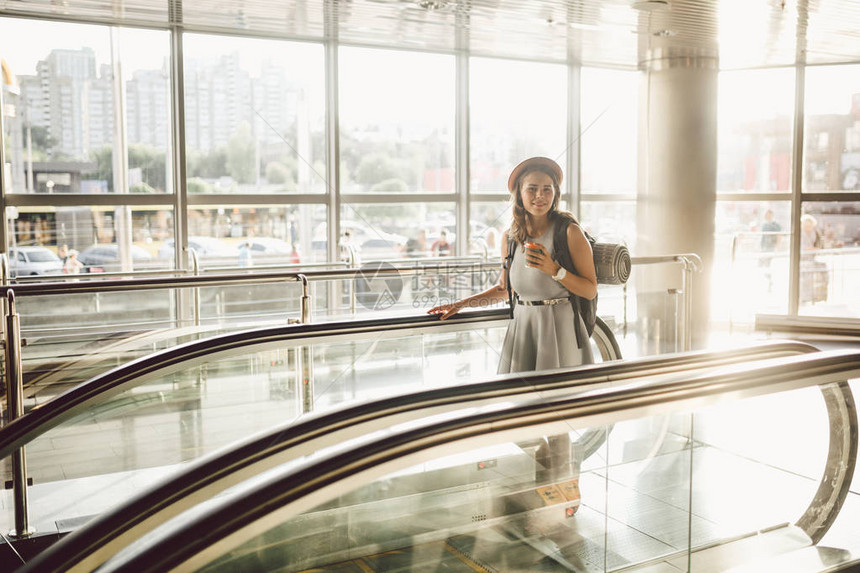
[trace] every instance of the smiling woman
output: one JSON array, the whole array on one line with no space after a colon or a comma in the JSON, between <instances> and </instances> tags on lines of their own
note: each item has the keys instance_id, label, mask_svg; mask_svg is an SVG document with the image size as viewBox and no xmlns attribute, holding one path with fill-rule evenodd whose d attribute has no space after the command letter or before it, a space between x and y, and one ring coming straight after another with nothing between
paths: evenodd
<instances>
[{"instance_id":1,"label":"smiling woman","mask_svg":"<svg viewBox=\"0 0 860 573\"><path fill-rule=\"evenodd\" d=\"M502 348L498 371L504 373L551 369L593 362L586 326L577 309L577 297L593 300L597 293L597 280L590 243L572 216L558 209L563 174L560 166L548 157L533 157L522 162L513 169L507 181L513 204L511 224L502 247L502 260L507 272L501 274L499 283L482 293L430 309L427 313L438 314L443 321L466 307L484 306L510 299L513 309L513 319L509 325Z\"/></svg>"}]
</instances>

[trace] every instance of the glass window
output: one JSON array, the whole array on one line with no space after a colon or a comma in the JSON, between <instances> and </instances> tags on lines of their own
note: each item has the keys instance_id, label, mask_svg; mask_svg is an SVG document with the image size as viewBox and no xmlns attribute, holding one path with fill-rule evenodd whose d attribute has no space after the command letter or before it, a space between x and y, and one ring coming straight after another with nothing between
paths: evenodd
<instances>
[{"instance_id":1,"label":"glass window","mask_svg":"<svg viewBox=\"0 0 860 573\"><path fill-rule=\"evenodd\" d=\"M718 119L718 168L717 191L729 193L748 192L788 192L791 188L792 124L793 126L795 71L790 68L780 69L721 72L719 76Z\"/></svg>"},{"instance_id":2,"label":"glass window","mask_svg":"<svg viewBox=\"0 0 860 573\"><path fill-rule=\"evenodd\" d=\"M626 244L631 251L635 251L636 241L636 201L581 201L581 215L579 219L586 230L600 242L613 242Z\"/></svg>"},{"instance_id":3,"label":"glass window","mask_svg":"<svg viewBox=\"0 0 860 573\"><path fill-rule=\"evenodd\" d=\"M507 193L507 179L514 166L524 159L534 156L546 156L557 160L565 167L564 156L569 143L567 139L567 67L563 65L481 58L472 58L470 65L470 190L474 193Z\"/></svg>"},{"instance_id":4,"label":"glass window","mask_svg":"<svg viewBox=\"0 0 860 573\"><path fill-rule=\"evenodd\" d=\"M339 94L341 189L347 193L372 192L387 193L426 192L452 193L455 189L454 164L455 118L455 59L448 55L359 48L341 48L339 52Z\"/></svg>"},{"instance_id":5,"label":"glass window","mask_svg":"<svg viewBox=\"0 0 860 573\"><path fill-rule=\"evenodd\" d=\"M473 201L470 207L470 254L483 254L483 249L486 245L487 253L493 259L501 257L501 247L505 231L509 228L511 220L511 201L505 201L483 202Z\"/></svg>"},{"instance_id":6,"label":"glass window","mask_svg":"<svg viewBox=\"0 0 860 573\"><path fill-rule=\"evenodd\" d=\"M845 317L860 317L860 310L857 305L857 294L860 290L860 202L805 202L800 223L801 241L799 314Z\"/></svg>"},{"instance_id":7,"label":"glass window","mask_svg":"<svg viewBox=\"0 0 860 573\"><path fill-rule=\"evenodd\" d=\"M387 259L413 258L456 255L456 234L453 202L437 203L397 203L381 205L377 204L345 204L341 210L341 224L342 240L353 244L362 262ZM441 248L447 241L448 247Z\"/></svg>"},{"instance_id":8,"label":"glass window","mask_svg":"<svg viewBox=\"0 0 860 573\"><path fill-rule=\"evenodd\" d=\"M580 138L581 152L581 188L583 193L635 194L637 176L638 72L583 68L581 74L582 89Z\"/></svg>"},{"instance_id":9,"label":"glass window","mask_svg":"<svg viewBox=\"0 0 860 573\"><path fill-rule=\"evenodd\" d=\"M789 258L791 224L790 202L717 201L714 261L711 293L712 317L717 320L752 323L757 313L786 313L788 308Z\"/></svg>"},{"instance_id":10,"label":"glass window","mask_svg":"<svg viewBox=\"0 0 860 573\"><path fill-rule=\"evenodd\" d=\"M122 29L120 37L126 98L129 191L135 193L173 193L173 172L169 162L172 147L171 132L171 95L169 57L169 33L134 29Z\"/></svg>"},{"instance_id":11,"label":"glass window","mask_svg":"<svg viewBox=\"0 0 860 573\"><path fill-rule=\"evenodd\" d=\"M811 67L806 70L803 191L809 192L828 191L860 191L860 65Z\"/></svg>"},{"instance_id":12,"label":"glass window","mask_svg":"<svg viewBox=\"0 0 860 573\"><path fill-rule=\"evenodd\" d=\"M58 206L54 207L7 208L6 214L10 224L8 242L10 250L35 251L34 247L42 247L55 253L64 261L74 252L82 266L78 268L70 267L67 272L112 272L162 269L173 266L157 257L160 246L167 241L173 241L173 209L168 206Z\"/></svg>"},{"instance_id":13,"label":"glass window","mask_svg":"<svg viewBox=\"0 0 860 573\"><path fill-rule=\"evenodd\" d=\"M327 243L325 233L315 234L315 229L326 224L326 209L325 205L255 206L228 205L190 208L188 215L188 245L196 250L201 266L244 266L283 265L326 261ZM159 256L172 261L174 247L171 243L162 245Z\"/></svg>"},{"instance_id":14,"label":"glass window","mask_svg":"<svg viewBox=\"0 0 860 573\"><path fill-rule=\"evenodd\" d=\"M184 38L185 110L188 193L324 193L327 189L325 161L325 128L324 53L321 45L268 40L186 34Z\"/></svg>"},{"instance_id":15,"label":"glass window","mask_svg":"<svg viewBox=\"0 0 860 573\"><path fill-rule=\"evenodd\" d=\"M11 164L11 193L166 193L172 191L167 161L170 138L169 37L165 31L118 29L114 40L109 27L16 19L0 19L0 51L14 79L14 88L3 94L11 112L6 120L7 161ZM127 94L125 113L129 146L128 181L124 182L114 175L114 151L120 147L115 139L115 110L119 98L113 78L112 41L116 41L123 72L123 86Z\"/></svg>"}]
</instances>

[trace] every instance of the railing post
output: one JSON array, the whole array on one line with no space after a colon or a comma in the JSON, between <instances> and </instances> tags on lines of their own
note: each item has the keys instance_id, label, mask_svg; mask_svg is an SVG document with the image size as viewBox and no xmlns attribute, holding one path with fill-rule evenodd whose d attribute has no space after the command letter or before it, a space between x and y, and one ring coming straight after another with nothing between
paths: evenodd
<instances>
[{"instance_id":1,"label":"railing post","mask_svg":"<svg viewBox=\"0 0 860 573\"><path fill-rule=\"evenodd\" d=\"M306 413L313 410L313 379L312 346L308 344L301 346L300 361L302 404L302 412ZM307 324L311 322L311 299L309 289L309 283L305 274L298 274L297 278L302 282L301 311L300 323Z\"/></svg>"},{"instance_id":2,"label":"railing post","mask_svg":"<svg viewBox=\"0 0 860 573\"><path fill-rule=\"evenodd\" d=\"M355 247L351 244L347 244L348 264L350 268L357 268L359 265L358 256ZM357 299L355 289L355 280L353 280L349 287L350 307L350 315L355 317Z\"/></svg>"},{"instance_id":3,"label":"railing post","mask_svg":"<svg viewBox=\"0 0 860 573\"><path fill-rule=\"evenodd\" d=\"M683 263L682 280L683 319L683 351L689 351L692 349L692 302L693 271L696 266L688 257L682 255L679 260Z\"/></svg>"},{"instance_id":4,"label":"railing post","mask_svg":"<svg viewBox=\"0 0 860 573\"><path fill-rule=\"evenodd\" d=\"M679 352L681 344L685 344L686 338L686 328L685 319L683 321L684 309L680 308L679 300L687 300L685 299L679 299L679 294L682 298L686 291L681 289L670 288L667 292L671 296L674 309L674 313L676 317L674 339L674 351Z\"/></svg>"},{"instance_id":5,"label":"railing post","mask_svg":"<svg viewBox=\"0 0 860 573\"><path fill-rule=\"evenodd\" d=\"M14 293L13 289L7 289L6 294L8 309L5 323L6 329L5 347L8 414L9 422L23 415L23 384L20 333L20 319L16 312L14 298ZM12 453L12 479L15 528L9 533L10 537L25 538L33 534L35 530L29 526L27 495L27 479L25 449L21 448Z\"/></svg>"},{"instance_id":6,"label":"railing post","mask_svg":"<svg viewBox=\"0 0 860 573\"><path fill-rule=\"evenodd\" d=\"M200 287L195 285L192 292L192 304L193 322L194 326L200 326L201 318ZM193 276L198 277L200 273L199 259L196 250L190 247L187 247L188 252L191 262Z\"/></svg>"},{"instance_id":7,"label":"railing post","mask_svg":"<svg viewBox=\"0 0 860 573\"><path fill-rule=\"evenodd\" d=\"M737 252L738 235L736 232L732 237L731 247L730 268L730 277L735 277L735 267ZM728 321L729 334L733 334L733 304L730 304L728 310L729 314ZM685 265L685 271L686 269L686 263Z\"/></svg>"},{"instance_id":8,"label":"railing post","mask_svg":"<svg viewBox=\"0 0 860 573\"><path fill-rule=\"evenodd\" d=\"M300 319L302 324L306 324L311 322L311 298L309 290L309 282L307 276L301 273L297 275L298 280L302 282L302 291L300 311Z\"/></svg>"}]
</instances>

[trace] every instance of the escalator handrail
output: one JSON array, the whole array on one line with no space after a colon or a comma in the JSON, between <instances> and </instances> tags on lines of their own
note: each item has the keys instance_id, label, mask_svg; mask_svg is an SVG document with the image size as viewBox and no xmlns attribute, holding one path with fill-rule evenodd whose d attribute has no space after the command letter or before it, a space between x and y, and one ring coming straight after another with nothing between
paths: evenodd
<instances>
[{"instance_id":1,"label":"escalator handrail","mask_svg":"<svg viewBox=\"0 0 860 573\"><path fill-rule=\"evenodd\" d=\"M232 332L182 344L135 359L92 378L37 406L0 429L0 460L8 456L12 451L99 401L107 398L170 368L200 360L218 353L240 352L252 346L281 343L296 340L307 340L311 343L318 338L334 336L352 336L383 331L387 332L420 328L443 328L447 326L506 320L510 316L504 308L465 313L443 323L436 316L418 315L322 323L294 324Z\"/></svg>"},{"instance_id":2,"label":"escalator handrail","mask_svg":"<svg viewBox=\"0 0 860 573\"><path fill-rule=\"evenodd\" d=\"M728 351L700 351L580 367L574 375L561 376L554 374L526 379L516 374L477 384L434 389L339 407L325 412L310 414L229 446L192 462L181 472L90 521L86 527L70 534L40 557L41 566L49 570L69 570L78 565L82 571L92 570L113 554L129 538L136 539L187 508L222 491L228 487L292 458L338 444L350 438L386 428L406 419L485 405L491 401L504 402L523 394L538 391L544 399L553 389L580 388L598 383L617 383L633 379L665 381L687 373L692 369L722 367L736 362L818 352L812 345L791 341L770 341Z\"/></svg>"},{"instance_id":3,"label":"escalator handrail","mask_svg":"<svg viewBox=\"0 0 860 573\"><path fill-rule=\"evenodd\" d=\"M193 566L201 566L216 556L205 552L218 543L220 552L235 547L254 531L249 525L276 510L280 520L297 515L375 478L427 461L445 447L446 456L487 444L487 435L498 434L506 442L527 427L530 432L551 435L579 427L615 423L648 415L667 415L711 405L726 397L739 399L808 387L842 383L847 379L860 376L860 351L839 350L770 359L719 368L689 376L673 377L662 383L634 383L623 386L592 390L551 399L545 396L477 412L469 410L441 419L437 418L407 428L356 440L313 459L300 462L233 495L217 499L209 506L164 530L160 540L124 554L105 564L104 571L166 571L194 560ZM523 376L525 384L538 386L550 380L571 382L577 378L578 369ZM34 571L43 562L38 558L21 571Z\"/></svg>"},{"instance_id":4,"label":"escalator handrail","mask_svg":"<svg viewBox=\"0 0 860 573\"><path fill-rule=\"evenodd\" d=\"M121 338L99 347L97 351L74 356L54 368L36 374L34 378L27 380L24 387L25 397L29 389L41 386L48 387L56 382L62 375L63 370L70 368L86 368L104 362L105 356L111 361L131 351L146 347L151 347L166 340L174 340L184 337L199 336L211 336L215 332L229 330L223 324L209 324L192 326L171 327L125 333ZM254 328L263 328L274 325L281 326L283 321L277 321L237 323L230 330L236 331Z\"/></svg>"},{"instance_id":5,"label":"escalator handrail","mask_svg":"<svg viewBox=\"0 0 860 573\"><path fill-rule=\"evenodd\" d=\"M121 280L81 280L87 275L82 275L78 282L44 282L28 284L8 285L8 290L14 292L16 297L29 296L44 296L121 291L226 286L255 285L301 282L305 280L323 280L354 279L369 271L367 268L349 268L345 269L314 269L283 272L243 273L141 278L132 278ZM385 275L404 276L440 274L440 263L422 265L385 263L384 267L372 269L374 276ZM446 263L447 274L461 270L498 270L499 262L484 262L477 260L473 262L456 262ZM1 292L0 297L7 296L6 292Z\"/></svg>"},{"instance_id":6,"label":"escalator handrail","mask_svg":"<svg viewBox=\"0 0 860 573\"><path fill-rule=\"evenodd\" d=\"M418 327L427 328L447 328L454 325L508 319L509 313L502 308L458 314L447 321L440 321L437 316L417 315L325 323L296 324L227 333L179 345L138 358L92 378L37 406L0 429L0 459L6 458L15 450L95 404L166 371L184 364L190 366L217 353L237 353L253 346L299 340L313 343L314 339L331 336L353 336L372 332L405 330ZM613 372L623 371L634 366L615 366ZM808 349L815 350L813 346L807 345Z\"/></svg>"}]
</instances>

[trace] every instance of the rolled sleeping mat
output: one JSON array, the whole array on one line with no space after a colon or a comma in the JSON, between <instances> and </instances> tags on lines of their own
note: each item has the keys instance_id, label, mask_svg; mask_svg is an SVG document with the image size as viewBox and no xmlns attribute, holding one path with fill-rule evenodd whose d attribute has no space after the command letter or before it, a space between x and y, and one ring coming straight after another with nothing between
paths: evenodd
<instances>
[{"instance_id":1,"label":"rolled sleeping mat","mask_svg":"<svg viewBox=\"0 0 860 573\"><path fill-rule=\"evenodd\" d=\"M622 244L606 243L595 243L593 246L593 255L598 284L617 285L626 283L629 278L631 271L631 260L629 252L626 246Z\"/></svg>"}]
</instances>

